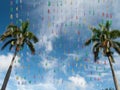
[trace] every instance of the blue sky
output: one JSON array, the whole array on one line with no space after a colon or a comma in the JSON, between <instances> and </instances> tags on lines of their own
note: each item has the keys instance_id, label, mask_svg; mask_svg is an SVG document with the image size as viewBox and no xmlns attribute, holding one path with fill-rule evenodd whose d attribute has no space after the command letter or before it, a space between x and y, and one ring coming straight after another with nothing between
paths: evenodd
<instances>
[{"instance_id":1,"label":"blue sky","mask_svg":"<svg viewBox=\"0 0 120 90\"><path fill-rule=\"evenodd\" d=\"M19 26L21 21L30 20L30 30L36 34L40 41L35 45L36 50L36 54L32 55L27 47L24 48L24 50L20 51L16 58L16 61L6 90L89 90L101 90L107 88L114 88L114 85L108 61L108 59L100 54L100 58L99 63L94 63L92 51L92 44L86 48L83 43L92 35L88 27L89 25L97 27L98 24L103 22L103 23L107 20L112 20L112 29L120 29L119 20L120 13L119 8L118 10L120 1L118 0L60 0L13 0L5 0L0 2L0 35L5 31L7 25L12 22ZM13 55L13 51L9 52L7 47L4 51L0 51L0 86L2 85L3 79L7 70ZM114 65L115 72L119 82L120 82L120 61L119 63L120 56L116 53L114 53L114 57L116 62ZM9 19L11 14L13 15L13 19ZM4 43L0 43L0 47L1 45ZM13 8L13 11L10 9ZM15 15L18 14L18 17Z\"/></svg>"}]
</instances>

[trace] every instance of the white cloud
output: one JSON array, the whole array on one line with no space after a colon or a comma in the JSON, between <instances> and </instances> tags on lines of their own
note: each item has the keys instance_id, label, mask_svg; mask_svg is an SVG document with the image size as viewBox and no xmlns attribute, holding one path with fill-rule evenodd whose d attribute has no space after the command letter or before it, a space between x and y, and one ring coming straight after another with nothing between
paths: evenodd
<instances>
[{"instance_id":1,"label":"white cloud","mask_svg":"<svg viewBox=\"0 0 120 90\"><path fill-rule=\"evenodd\" d=\"M87 83L84 77L82 77L78 75L74 76L72 76L67 79L70 81L64 81L63 85L65 85L64 90L88 90L89 87L89 90L96 90L95 87L94 83L93 82Z\"/></svg>"},{"instance_id":2,"label":"white cloud","mask_svg":"<svg viewBox=\"0 0 120 90\"><path fill-rule=\"evenodd\" d=\"M32 0L31 2L27 1L25 1L31 5L36 5L37 7L32 10L31 11L32 16L33 14L37 17L33 17L31 18L35 20L35 23L37 19L37 23L41 24L41 27L37 29L39 29L39 46L40 46L44 47L45 45L45 50L50 52L51 51L53 50L52 43L53 39L57 37L59 37L59 31L61 28L61 24L67 23L73 21L71 22L75 23L80 21L75 19L77 18L74 17L78 16L78 18L80 18L84 17L84 12L82 11L86 11L87 8L84 8L84 6L88 6L89 4L96 7L97 2L94 2L94 4L91 0L91 2L86 1L70 0L72 1L67 0L61 0L62 6L57 10L59 11L54 13L53 14L52 9L56 8L56 12L58 7L56 5L53 7L49 7L47 6L47 2L44 2L41 8L41 5L39 5L40 1L38 0L35 2ZM48 20L47 17L48 17L47 10L48 12L48 8L50 8L52 13L50 13L50 17L54 16L56 18ZM39 20L38 17L42 17L42 15L45 19L44 23L43 21L42 23L40 18ZM73 36L73 34L74 30L73 30L67 34ZM51 0L51 2L55 2L54 4L56 3L57 5L57 1ZM55 32L55 33L52 33L52 29ZM43 41L41 43L41 39L42 37ZM44 10L40 9L43 8L44 8ZM58 34L55 34L56 32ZM62 9L62 14L61 12ZM36 14L37 12L37 16ZM53 24L54 22L54 26ZM72 5L71 3L72 2ZM59 4L60 6L60 3ZM72 17L74 18L71 18Z\"/></svg>"},{"instance_id":3,"label":"white cloud","mask_svg":"<svg viewBox=\"0 0 120 90\"><path fill-rule=\"evenodd\" d=\"M27 85L21 85L23 86L19 85L17 86L17 90L57 90L53 84L49 83L40 83L38 84L33 84L29 85L31 84Z\"/></svg>"},{"instance_id":4,"label":"white cloud","mask_svg":"<svg viewBox=\"0 0 120 90\"><path fill-rule=\"evenodd\" d=\"M47 38L47 35L45 35L41 37L40 35L41 40L40 38L38 45L40 47L45 47L45 51L47 52L51 52L53 49L51 38L50 40L48 36Z\"/></svg>"},{"instance_id":5,"label":"white cloud","mask_svg":"<svg viewBox=\"0 0 120 90\"><path fill-rule=\"evenodd\" d=\"M39 66L43 65L41 66L45 69L51 69L56 67L57 65L57 59L56 58L52 58L48 60L47 58L43 57L42 56L42 61L40 61Z\"/></svg>"},{"instance_id":6,"label":"white cloud","mask_svg":"<svg viewBox=\"0 0 120 90\"><path fill-rule=\"evenodd\" d=\"M47 44L46 51L52 51L53 49L52 44L53 43L49 41Z\"/></svg>"},{"instance_id":7,"label":"white cloud","mask_svg":"<svg viewBox=\"0 0 120 90\"><path fill-rule=\"evenodd\" d=\"M6 55L0 55L0 71L6 71L8 68L10 64L13 57L13 54L10 53ZM17 61L21 58L17 56L16 56L15 60L14 65L15 66L19 67L20 65L21 64Z\"/></svg>"},{"instance_id":8,"label":"white cloud","mask_svg":"<svg viewBox=\"0 0 120 90\"><path fill-rule=\"evenodd\" d=\"M68 58L68 60L72 58L73 59L77 61L81 60L79 59L82 58L83 54L84 53L79 53L73 52L75 53L71 53L67 54Z\"/></svg>"},{"instance_id":9,"label":"white cloud","mask_svg":"<svg viewBox=\"0 0 120 90\"><path fill-rule=\"evenodd\" d=\"M87 1L89 0L79 0L81 1L75 0L61 0L64 1L63 6L60 8L59 9L63 10L63 14L60 13L62 12L54 13L53 13L49 16L53 16L57 17L53 20L50 21L56 24L54 25L59 24L69 22L71 21L76 22L75 18L71 19L71 16L75 17L76 15L75 9L77 8L78 10L77 16L78 14L80 19L81 17L82 19L84 11L88 12L89 9L94 9L96 13L95 13L97 17L98 18L97 13L99 13L99 14L105 10L106 10L106 4L109 3L107 0L100 1L100 3L98 3L98 0L94 1L96 0ZM42 39L44 40L39 42L39 47L40 45L44 47L46 48L44 49L48 52L49 52L53 50L53 43L52 45L53 38L57 37L57 35L55 34L51 34L51 31L54 30L57 32L58 31L60 27L52 26L48 28L46 23L41 23L41 20L37 18L40 17L43 13L39 12L43 10L40 9L43 8L44 8L44 11L43 12L46 14L47 14L47 3L43 4L45 5L41 5L44 7L39 6L33 10L37 11L35 12L34 13L36 17L32 17L35 18L36 18L40 21L36 22L42 24L40 30L40 34L41 32L43 33L44 31L44 35L41 35L41 33L39 38L42 40ZM81 85L76 85L76 83L79 83L76 79L82 78L79 76L75 76L77 77L69 77L70 81L71 81L73 82L69 84L69 89L65 89L68 90L76 90L76 88L74 88L74 87L79 86ZM46 59L45 59L39 64L43 64L42 65L45 69L49 69L49 68L51 69L55 67L54 65L56 64L55 62L50 60L50 61ZM119 4L120 3L116 2L118 5L114 4L112 5L116 7L116 8L113 8L116 10L115 13L116 16L114 17L118 19L119 15L120 17L119 13L116 14L117 9L118 8ZM91 16L88 16L88 18L89 18L87 22L89 23L90 21L95 22L99 19L97 19L91 18ZM120 59L116 57L115 60L117 60L116 62L118 65L116 66L120 65L118 59L119 61ZM110 68L108 63L108 65L104 65L106 69ZM66 66L63 66L63 71L66 72ZM78 56L75 55L69 55L74 58ZM70 34L72 31L68 33L68 34L72 36L74 34L72 32L72 35ZM70 5L71 1L73 1L73 5L72 6ZM101 75L105 76L107 76L105 75L109 73L105 73ZM39 3L39 0L38 0L34 3ZM96 70L96 67L93 67L94 71ZM73 84L75 86L73 87L71 89L71 87ZM43 16L47 17L47 15L43 15ZM113 0L112 0L109 2L113 1L113 4L114 2ZM33 6L33 2L30 2L32 4ZM104 69L101 70L101 71L102 72ZM80 11L81 9L82 11L82 12ZM64 18L66 17L67 15L67 18ZM83 30L81 31L86 31L84 30ZM91 89L89 90L94 90L92 89ZM102 5L104 4L105 6ZM62 16L63 18L60 17ZM27 1L29 2L29 0ZM31 0L33 1L35 0ZM119 0L115 0L117 1ZM37 16L36 14L37 12ZM65 17L63 17L64 15ZM84 18L86 18L85 16ZM46 20L45 22L47 22ZM47 66L46 64L47 62ZM92 70L91 68L90 70ZM90 5L90 8L89 7ZM83 80L84 82L84 79Z\"/></svg>"},{"instance_id":10,"label":"white cloud","mask_svg":"<svg viewBox=\"0 0 120 90\"><path fill-rule=\"evenodd\" d=\"M48 2L46 1L44 2L39 0L33 1L35 0L31 0L31 2L28 1L30 0L26 0L25 2L30 5L35 6L34 9L31 10L30 15L36 17L32 17L32 18L36 24L35 23L36 27L40 25L42 26L40 27L38 27L39 33L38 32L39 38L39 48L44 47L45 47L45 50L49 52L53 50L53 46L52 41L55 39L53 38L59 37L59 30L61 30L61 24L70 23L71 21L76 24L75 25L79 23L83 23L85 21L90 24L92 23L90 22L95 22L98 20L96 18L96 21L94 20L93 19L97 17L98 12L100 13L104 11L105 9L106 11L105 6L108 2L100 1L100 3L98 3L98 1L93 0L89 1L85 0L62 0L59 2L58 2L54 0L50 0L52 5L51 7L47 6ZM94 10L96 15L95 17L94 15L92 19L91 16L92 15L88 15L89 11L90 10ZM74 37L73 32L75 32L74 29L67 33L69 36ZM37 18L44 17L44 21L40 21L42 20ZM48 7L51 11L51 13L49 15L48 12ZM50 19L49 18L48 20L48 15L51 18L54 16L56 18ZM58 32L56 33L58 34L52 33L52 29L54 32ZM84 16L84 11L86 14L86 16ZM76 21L76 17L77 15L78 19ZM84 32L86 30L83 30L80 32ZM59 6L57 8L57 2ZM43 37L43 43L41 40ZM73 27L76 29L78 29L79 28ZM60 6L61 4L62 2L62 6ZM55 12L53 12L54 10L55 8ZM41 4L42 2L42 6ZM99 16L98 18L100 18Z\"/></svg>"},{"instance_id":11,"label":"white cloud","mask_svg":"<svg viewBox=\"0 0 120 90\"><path fill-rule=\"evenodd\" d=\"M10 84L8 86L9 90L57 90L54 85L55 84L45 82L43 83L29 84L27 80L26 80L20 76L18 76L14 75L14 77L13 75L11 79L13 83L8 83ZM12 84L12 87L10 87L11 85ZM19 81L20 84L18 84ZM13 87L14 84L15 87ZM17 81L16 79L17 76ZM23 84L22 85L22 83L23 83ZM15 88L16 88L17 89L15 89Z\"/></svg>"},{"instance_id":12,"label":"white cloud","mask_svg":"<svg viewBox=\"0 0 120 90\"><path fill-rule=\"evenodd\" d=\"M68 57L73 57L74 58L79 57L79 55L74 53L67 54Z\"/></svg>"},{"instance_id":13,"label":"white cloud","mask_svg":"<svg viewBox=\"0 0 120 90\"><path fill-rule=\"evenodd\" d=\"M84 78L78 75L76 76L69 77L69 80L73 82L74 85L82 88L86 88L86 82Z\"/></svg>"},{"instance_id":14,"label":"white cloud","mask_svg":"<svg viewBox=\"0 0 120 90\"><path fill-rule=\"evenodd\" d=\"M64 74L67 74L67 65L62 65L60 69ZM66 64L67 64L67 63L66 62Z\"/></svg>"}]
</instances>

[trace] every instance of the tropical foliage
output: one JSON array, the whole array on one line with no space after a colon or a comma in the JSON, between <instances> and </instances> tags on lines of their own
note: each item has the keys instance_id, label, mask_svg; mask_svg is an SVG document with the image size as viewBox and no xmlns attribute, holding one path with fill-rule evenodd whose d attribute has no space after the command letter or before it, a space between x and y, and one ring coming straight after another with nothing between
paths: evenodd
<instances>
[{"instance_id":1,"label":"tropical foliage","mask_svg":"<svg viewBox=\"0 0 120 90\"><path fill-rule=\"evenodd\" d=\"M13 49L12 48L12 47L16 47L17 51L18 51L24 47L24 44L27 44L33 54L35 51L34 47L31 41L35 42L34 43L38 42L38 40L36 36L31 32L28 30L29 22L23 22L21 27L20 28L14 25L10 25L7 27L7 31L2 35L1 34L0 41L4 42L5 40L6 42L6 38L8 40L2 47L1 49L3 50L7 45L10 45L9 50Z\"/></svg>"},{"instance_id":2,"label":"tropical foliage","mask_svg":"<svg viewBox=\"0 0 120 90\"><path fill-rule=\"evenodd\" d=\"M92 37L85 42L85 44L86 46L90 44L92 41L94 45L93 46L94 61L96 62L99 58L99 53L101 49L102 51L104 56L108 57L109 62L113 78L115 85L116 90L119 90L119 85L116 77L115 74L112 63L115 62L113 56L113 48L119 55L120 53L120 41L119 43L116 39L120 37L120 31L118 30L111 30L110 25L111 27L111 24L108 20L105 25L103 24L99 24L99 28L98 29L94 27L90 27L90 31L91 30L93 35L92 36Z\"/></svg>"},{"instance_id":3,"label":"tropical foliage","mask_svg":"<svg viewBox=\"0 0 120 90\"><path fill-rule=\"evenodd\" d=\"M6 28L8 29L3 33L4 34L0 36L0 41L4 43L4 44L1 49L2 50L4 50L9 44L9 50L13 49L11 48L15 49L15 52L12 60L6 75L2 86L1 90L5 90L6 87L11 73L13 64L16 56L19 51L24 48L24 45L27 45L32 53L33 54L35 54L35 49L33 43L37 43L38 42L38 38L31 32L29 30L29 23L27 20L26 22L22 22L21 27L19 27L15 25L10 25Z\"/></svg>"},{"instance_id":4,"label":"tropical foliage","mask_svg":"<svg viewBox=\"0 0 120 90\"><path fill-rule=\"evenodd\" d=\"M94 27L90 27L90 31L91 30L93 35L92 36L92 37L85 42L85 44L86 46L90 44L92 42L94 43L93 48L94 59L96 62L99 58L99 51L102 50L103 50L103 55L108 56L106 57L111 56L111 61L114 62L114 60L112 56L113 52L112 51L112 47L119 55L120 53L120 42L116 41L116 39L120 37L120 31L118 30L111 30L110 27L111 25L109 21L107 21L105 25L103 24L99 24L99 28L98 29Z\"/></svg>"}]
</instances>

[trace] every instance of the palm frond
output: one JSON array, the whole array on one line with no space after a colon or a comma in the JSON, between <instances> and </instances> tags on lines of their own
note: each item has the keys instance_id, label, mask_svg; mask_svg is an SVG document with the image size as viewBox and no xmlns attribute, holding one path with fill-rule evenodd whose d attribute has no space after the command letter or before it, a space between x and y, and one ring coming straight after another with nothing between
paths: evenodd
<instances>
[{"instance_id":1,"label":"palm frond","mask_svg":"<svg viewBox=\"0 0 120 90\"><path fill-rule=\"evenodd\" d=\"M111 26L110 21L106 21L106 25L105 26L108 31L109 31L110 27Z\"/></svg>"},{"instance_id":2,"label":"palm frond","mask_svg":"<svg viewBox=\"0 0 120 90\"><path fill-rule=\"evenodd\" d=\"M88 46L92 41L92 39L88 39L85 43L85 46Z\"/></svg>"},{"instance_id":3,"label":"palm frond","mask_svg":"<svg viewBox=\"0 0 120 90\"><path fill-rule=\"evenodd\" d=\"M99 41L100 39L101 34L93 34L92 36L92 40L95 41Z\"/></svg>"},{"instance_id":4,"label":"palm frond","mask_svg":"<svg viewBox=\"0 0 120 90\"><path fill-rule=\"evenodd\" d=\"M17 31L13 32L12 37L18 38L18 36L23 35L22 31L18 30L20 31Z\"/></svg>"},{"instance_id":5,"label":"palm frond","mask_svg":"<svg viewBox=\"0 0 120 90\"><path fill-rule=\"evenodd\" d=\"M120 49L120 42L115 41L111 41L114 42Z\"/></svg>"},{"instance_id":6,"label":"palm frond","mask_svg":"<svg viewBox=\"0 0 120 90\"><path fill-rule=\"evenodd\" d=\"M116 45L120 48L120 42L116 42L115 40Z\"/></svg>"},{"instance_id":7,"label":"palm frond","mask_svg":"<svg viewBox=\"0 0 120 90\"><path fill-rule=\"evenodd\" d=\"M100 38L99 40L98 36L94 35L93 34L92 38L88 39L85 43L84 45L86 46L90 45L91 42L100 42Z\"/></svg>"},{"instance_id":8,"label":"palm frond","mask_svg":"<svg viewBox=\"0 0 120 90\"><path fill-rule=\"evenodd\" d=\"M120 30L114 30L110 31L110 38L113 39L120 38Z\"/></svg>"},{"instance_id":9,"label":"palm frond","mask_svg":"<svg viewBox=\"0 0 120 90\"><path fill-rule=\"evenodd\" d=\"M29 22L27 20L26 22L22 22L22 31L24 34L27 30L29 25Z\"/></svg>"},{"instance_id":10,"label":"palm frond","mask_svg":"<svg viewBox=\"0 0 120 90\"><path fill-rule=\"evenodd\" d=\"M102 44L98 43L95 43L93 47L94 60L96 62L99 58L98 54L99 54L100 45Z\"/></svg>"},{"instance_id":11,"label":"palm frond","mask_svg":"<svg viewBox=\"0 0 120 90\"><path fill-rule=\"evenodd\" d=\"M11 44L9 48L10 52L11 51L14 45Z\"/></svg>"},{"instance_id":12,"label":"palm frond","mask_svg":"<svg viewBox=\"0 0 120 90\"><path fill-rule=\"evenodd\" d=\"M0 40L3 41L8 38L13 37L11 36L15 36L15 35L18 31L19 30L17 26L11 25L10 24L7 28L7 31L4 32L3 35L0 36Z\"/></svg>"},{"instance_id":13,"label":"palm frond","mask_svg":"<svg viewBox=\"0 0 120 90\"><path fill-rule=\"evenodd\" d=\"M101 31L100 30L95 28L96 27L90 27L89 26L90 30L92 30L93 33L101 34Z\"/></svg>"},{"instance_id":14,"label":"palm frond","mask_svg":"<svg viewBox=\"0 0 120 90\"><path fill-rule=\"evenodd\" d=\"M20 31L13 31L15 32L10 32L8 33L7 31L7 35L5 32L4 34L0 36L0 41L3 41L7 39L8 38L16 38L17 36L18 35L22 32Z\"/></svg>"},{"instance_id":15,"label":"palm frond","mask_svg":"<svg viewBox=\"0 0 120 90\"><path fill-rule=\"evenodd\" d=\"M112 44L112 46L119 55L120 53L120 43L115 41L113 41Z\"/></svg>"},{"instance_id":16,"label":"palm frond","mask_svg":"<svg viewBox=\"0 0 120 90\"><path fill-rule=\"evenodd\" d=\"M0 35L0 41L2 41L6 40L6 39L11 37L11 35L6 36L2 35L1 37Z\"/></svg>"},{"instance_id":17,"label":"palm frond","mask_svg":"<svg viewBox=\"0 0 120 90\"><path fill-rule=\"evenodd\" d=\"M120 48L116 47L114 47L115 51L119 54L120 54Z\"/></svg>"},{"instance_id":18,"label":"palm frond","mask_svg":"<svg viewBox=\"0 0 120 90\"><path fill-rule=\"evenodd\" d=\"M100 23L99 26L101 29L103 26L103 24Z\"/></svg>"},{"instance_id":19,"label":"palm frond","mask_svg":"<svg viewBox=\"0 0 120 90\"><path fill-rule=\"evenodd\" d=\"M25 38L26 36L29 40L33 40L35 44L37 41L38 43L38 38L31 32L26 32L25 34Z\"/></svg>"},{"instance_id":20,"label":"palm frond","mask_svg":"<svg viewBox=\"0 0 120 90\"><path fill-rule=\"evenodd\" d=\"M10 36L8 37L12 36L12 32L13 33L10 29L9 31L4 32L2 36L1 34L1 38L4 38Z\"/></svg>"},{"instance_id":21,"label":"palm frond","mask_svg":"<svg viewBox=\"0 0 120 90\"><path fill-rule=\"evenodd\" d=\"M13 25L10 25L7 27L7 31L11 31L9 30L13 31L17 31L19 28L17 26Z\"/></svg>"},{"instance_id":22,"label":"palm frond","mask_svg":"<svg viewBox=\"0 0 120 90\"><path fill-rule=\"evenodd\" d=\"M37 43L39 41L37 37L34 35L33 34L32 41L33 39L34 43Z\"/></svg>"},{"instance_id":23,"label":"palm frond","mask_svg":"<svg viewBox=\"0 0 120 90\"><path fill-rule=\"evenodd\" d=\"M21 49L25 48L24 47L25 42L24 40L22 46L21 44Z\"/></svg>"},{"instance_id":24,"label":"palm frond","mask_svg":"<svg viewBox=\"0 0 120 90\"><path fill-rule=\"evenodd\" d=\"M28 40L26 42L26 43L33 54L35 53L35 49L33 44L31 44L33 43Z\"/></svg>"},{"instance_id":25,"label":"palm frond","mask_svg":"<svg viewBox=\"0 0 120 90\"><path fill-rule=\"evenodd\" d=\"M2 46L1 50L3 50L7 45L11 44L12 41L16 41L16 39L12 39L8 41Z\"/></svg>"}]
</instances>

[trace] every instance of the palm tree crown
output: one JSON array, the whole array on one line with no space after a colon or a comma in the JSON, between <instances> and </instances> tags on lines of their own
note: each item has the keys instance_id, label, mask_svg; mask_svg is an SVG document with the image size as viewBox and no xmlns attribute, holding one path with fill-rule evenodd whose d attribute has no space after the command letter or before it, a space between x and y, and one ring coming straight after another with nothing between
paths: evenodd
<instances>
[{"instance_id":1,"label":"palm tree crown","mask_svg":"<svg viewBox=\"0 0 120 90\"><path fill-rule=\"evenodd\" d=\"M2 50L8 45L10 45L9 50L11 50L13 46L14 47L15 47L17 51L18 51L23 48L24 44L27 44L33 54L35 53L35 51L34 46L32 42L36 43L37 41L38 43L38 40L36 36L31 32L30 32L28 28L29 24L29 23L27 20L26 22L22 22L22 24L20 28L17 26L13 25L9 25L7 28L6 33L5 31L3 35L1 35L0 40L1 41L6 41L7 38L8 41L2 46L1 50Z\"/></svg>"},{"instance_id":2,"label":"palm tree crown","mask_svg":"<svg viewBox=\"0 0 120 90\"><path fill-rule=\"evenodd\" d=\"M113 54L112 49L113 47L117 53L120 54L120 42L116 41L115 39L119 38L120 36L120 31L118 30L111 30L110 28L111 24L110 21L107 21L105 25L103 24L99 24L99 28L98 29L94 27L90 27L90 31L91 30L93 35L92 36L92 37L85 42L85 44L86 46L90 44L92 42L94 43L93 48L94 59L96 62L99 58L98 53L99 55L99 52L102 48L103 52L103 54L106 56L112 55ZM114 62L113 57L112 60L111 58L112 62Z\"/></svg>"},{"instance_id":3,"label":"palm tree crown","mask_svg":"<svg viewBox=\"0 0 120 90\"><path fill-rule=\"evenodd\" d=\"M4 42L6 43L2 46L1 50L2 50L8 45L10 45L9 50L11 50L13 46L14 48L15 46L15 52L9 67L5 76L2 87L1 86L1 90L5 90L8 82L9 80L13 65L14 61L18 51L22 49L24 46L25 43L30 49L33 55L35 53L35 49L33 43L34 41L34 43L38 42L38 40L36 36L31 32L30 32L28 28L29 24L27 21L25 22L23 22L20 28L14 25L10 25L7 27L7 31L3 33L4 34L0 36L0 41ZM7 39L7 43L6 41Z\"/></svg>"}]
</instances>

